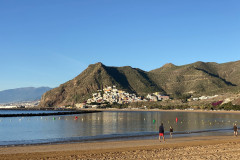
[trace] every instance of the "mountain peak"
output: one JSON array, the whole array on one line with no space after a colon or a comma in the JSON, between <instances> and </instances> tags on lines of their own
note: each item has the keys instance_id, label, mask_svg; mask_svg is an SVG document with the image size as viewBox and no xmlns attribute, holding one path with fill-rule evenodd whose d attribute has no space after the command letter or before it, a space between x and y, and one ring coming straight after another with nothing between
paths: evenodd
<instances>
[{"instance_id":1,"label":"mountain peak","mask_svg":"<svg viewBox=\"0 0 240 160\"><path fill-rule=\"evenodd\" d=\"M90 64L89 67L104 67L105 66L102 62L98 62L94 64Z\"/></svg>"},{"instance_id":2,"label":"mountain peak","mask_svg":"<svg viewBox=\"0 0 240 160\"><path fill-rule=\"evenodd\" d=\"M150 72L154 73L158 73L167 71L172 68L175 68L177 66L171 63L167 63L160 68L150 71Z\"/></svg>"},{"instance_id":3,"label":"mountain peak","mask_svg":"<svg viewBox=\"0 0 240 160\"><path fill-rule=\"evenodd\" d=\"M166 63L165 66L164 64L162 68L170 68L175 67L177 66L171 63Z\"/></svg>"}]
</instances>

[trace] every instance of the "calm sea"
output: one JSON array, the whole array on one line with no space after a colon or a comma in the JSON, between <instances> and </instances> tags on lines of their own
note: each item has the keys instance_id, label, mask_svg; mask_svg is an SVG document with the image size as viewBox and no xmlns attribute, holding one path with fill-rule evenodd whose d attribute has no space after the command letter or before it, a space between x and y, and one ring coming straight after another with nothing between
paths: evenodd
<instances>
[{"instance_id":1,"label":"calm sea","mask_svg":"<svg viewBox=\"0 0 240 160\"><path fill-rule=\"evenodd\" d=\"M190 136L211 134L209 135L223 134L228 135L232 134L232 128L234 123L240 123L240 114L234 113L217 113L175 112L153 111L106 111L104 112L92 113L75 115L53 116L46 116L42 117L38 116L34 117L12 117L0 118L0 145L18 145L31 144L54 143L77 142L111 140L132 139L141 139L146 138L151 139L158 138L158 128L161 122L164 124L166 135L168 135L169 128L171 125L174 129L175 136ZM24 113L34 113L39 112L43 113L43 111L13 111L1 110L0 114L11 114L19 112ZM178 122L176 122L176 117L178 118Z\"/></svg>"}]
</instances>

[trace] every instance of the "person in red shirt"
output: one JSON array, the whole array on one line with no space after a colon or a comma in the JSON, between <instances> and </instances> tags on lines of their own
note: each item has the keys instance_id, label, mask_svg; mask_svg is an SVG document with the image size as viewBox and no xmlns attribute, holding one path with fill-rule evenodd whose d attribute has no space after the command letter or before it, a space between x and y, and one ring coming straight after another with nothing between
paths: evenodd
<instances>
[{"instance_id":1,"label":"person in red shirt","mask_svg":"<svg viewBox=\"0 0 240 160\"><path fill-rule=\"evenodd\" d=\"M164 136L164 127L162 122L161 125L159 127L159 140L161 143L161 137L163 137L163 141L165 141Z\"/></svg>"}]
</instances>

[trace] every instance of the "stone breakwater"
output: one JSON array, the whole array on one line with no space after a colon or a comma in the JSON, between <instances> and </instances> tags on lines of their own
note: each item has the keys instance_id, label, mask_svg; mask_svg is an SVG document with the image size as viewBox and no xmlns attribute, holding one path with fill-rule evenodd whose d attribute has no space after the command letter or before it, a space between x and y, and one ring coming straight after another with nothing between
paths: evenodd
<instances>
[{"instance_id":1,"label":"stone breakwater","mask_svg":"<svg viewBox=\"0 0 240 160\"><path fill-rule=\"evenodd\" d=\"M47 113L29 113L13 114L0 114L0 117L25 117L40 116L47 116L62 115L67 115L80 114L93 113L100 112L102 111L97 111L93 110L95 111L72 111L66 112L68 111L63 112L59 112Z\"/></svg>"}]
</instances>

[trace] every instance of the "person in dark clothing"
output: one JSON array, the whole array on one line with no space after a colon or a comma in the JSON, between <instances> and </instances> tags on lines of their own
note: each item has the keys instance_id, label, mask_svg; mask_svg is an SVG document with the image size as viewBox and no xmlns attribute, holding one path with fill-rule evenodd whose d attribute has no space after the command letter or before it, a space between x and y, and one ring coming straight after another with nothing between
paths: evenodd
<instances>
[{"instance_id":1,"label":"person in dark clothing","mask_svg":"<svg viewBox=\"0 0 240 160\"><path fill-rule=\"evenodd\" d=\"M169 129L170 137L172 138L173 129L171 125L170 127L170 131Z\"/></svg>"},{"instance_id":2,"label":"person in dark clothing","mask_svg":"<svg viewBox=\"0 0 240 160\"><path fill-rule=\"evenodd\" d=\"M233 128L234 132L234 136L237 136L238 132L238 129L236 123Z\"/></svg>"},{"instance_id":3,"label":"person in dark clothing","mask_svg":"<svg viewBox=\"0 0 240 160\"><path fill-rule=\"evenodd\" d=\"M164 136L164 127L162 122L159 128L159 140L161 143L161 137L163 137L163 141L165 141Z\"/></svg>"}]
</instances>

